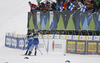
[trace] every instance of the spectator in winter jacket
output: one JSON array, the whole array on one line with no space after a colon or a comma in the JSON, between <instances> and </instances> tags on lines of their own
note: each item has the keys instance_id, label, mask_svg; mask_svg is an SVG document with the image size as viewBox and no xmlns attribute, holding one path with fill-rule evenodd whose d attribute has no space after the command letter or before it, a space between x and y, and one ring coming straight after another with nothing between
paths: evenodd
<instances>
[{"instance_id":1,"label":"spectator in winter jacket","mask_svg":"<svg viewBox=\"0 0 100 63\"><path fill-rule=\"evenodd\" d=\"M56 10L56 3L54 1L52 4L51 2L51 7L52 9L50 10Z\"/></svg>"},{"instance_id":2,"label":"spectator in winter jacket","mask_svg":"<svg viewBox=\"0 0 100 63\"><path fill-rule=\"evenodd\" d=\"M93 6L93 9L92 13L96 11L97 11L97 7L98 7L96 3L97 0L95 0L91 1L91 2Z\"/></svg>"},{"instance_id":3,"label":"spectator in winter jacket","mask_svg":"<svg viewBox=\"0 0 100 63\"><path fill-rule=\"evenodd\" d=\"M37 10L39 7L35 4L34 4L29 1L28 3L29 3L31 10L30 9L31 13L32 15L33 13L33 11Z\"/></svg>"},{"instance_id":4,"label":"spectator in winter jacket","mask_svg":"<svg viewBox=\"0 0 100 63\"><path fill-rule=\"evenodd\" d=\"M43 2L39 4L41 5L39 6L40 10L41 11L46 10L45 5Z\"/></svg>"}]
</instances>

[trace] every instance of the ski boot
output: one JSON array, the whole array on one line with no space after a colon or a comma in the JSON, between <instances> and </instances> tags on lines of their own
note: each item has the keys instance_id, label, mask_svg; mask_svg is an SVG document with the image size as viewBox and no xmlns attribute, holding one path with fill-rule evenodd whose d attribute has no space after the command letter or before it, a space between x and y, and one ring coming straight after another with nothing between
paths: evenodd
<instances>
[{"instance_id":1,"label":"ski boot","mask_svg":"<svg viewBox=\"0 0 100 63\"><path fill-rule=\"evenodd\" d=\"M36 56L37 51L35 47L35 54L34 55Z\"/></svg>"},{"instance_id":2,"label":"ski boot","mask_svg":"<svg viewBox=\"0 0 100 63\"><path fill-rule=\"evenodd\" d=\"M27 50L26 53L23 55L27 55Z\"/></svg>"},{"instance_id":3,"label":"ski boot","mask_svg":"<svg viewBox=\"0 0 100 63\"><path fill-rule=\"evenodd\" d=\"M32 51L31 52L30 50L28 55L31 55Z\"/></svg>"}]
</instances>

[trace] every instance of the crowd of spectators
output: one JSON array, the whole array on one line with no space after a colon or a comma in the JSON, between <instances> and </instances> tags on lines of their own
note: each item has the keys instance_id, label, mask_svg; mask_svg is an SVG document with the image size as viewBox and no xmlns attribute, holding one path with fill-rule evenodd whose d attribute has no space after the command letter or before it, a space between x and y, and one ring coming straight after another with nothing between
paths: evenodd
<instances>
[{"instance_id":1,"label":"crowd of spectators","mask_svg":"<svg viewBox=\"0 0 100 63\"><path fill-rule=\"evenodd\" d=\"M33 12L32 11L48 11L59 10L61 9L57 6L62 6L63 7L63 11L64 9L65 11L70 9L69 8L70 3L73 3L75 6L73 10L77 10L77 9L81 8L82 5L85 5L86 7L86 11L93 9L93 12L98 11L98 10L100 7L100 0L56 0L56 2L50 1L45 1L45 3L43 2L37 4L39 5L34 5L36 4L29 2L31 1L28 2L31 8L31 12L32 14Z\"/></svg>"}]
</instances>

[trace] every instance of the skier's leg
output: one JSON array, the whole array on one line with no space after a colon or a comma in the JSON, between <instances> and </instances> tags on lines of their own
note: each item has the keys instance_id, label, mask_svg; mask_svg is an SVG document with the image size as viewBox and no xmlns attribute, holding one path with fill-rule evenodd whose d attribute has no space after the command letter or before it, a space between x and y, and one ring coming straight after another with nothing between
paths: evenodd
<instances>
[{"instance_id":1,"label":"skier's leg","mask_svg":"<svg viewBox=\"0 0 100 63\"><path fill-rule=\"evenodd\" d=\"M30 48L28 56L29 54L30 56L34 47L34 44L33 43L31 47Z\"/></svg>"},{"instance_id":2,"label":"skier's leg","mask_svg":"<svg viewBox=\"0 0 100 63\"><path fill-rule=\"evenodd\" d=\"M26 56L28 52L30 47L30 44L28 44L27 49L25 54Z\"/></svg>"},{"instance_id":3,"label":"skier's leg","mask_svg":"<svg viewBox=\"0 0 100 63\"><path fill-rule=\"evenodd\" d=\"M37 45L35 45L35 54L34 54L36 57L37 49Z\"/></svg>"}]
</instances>

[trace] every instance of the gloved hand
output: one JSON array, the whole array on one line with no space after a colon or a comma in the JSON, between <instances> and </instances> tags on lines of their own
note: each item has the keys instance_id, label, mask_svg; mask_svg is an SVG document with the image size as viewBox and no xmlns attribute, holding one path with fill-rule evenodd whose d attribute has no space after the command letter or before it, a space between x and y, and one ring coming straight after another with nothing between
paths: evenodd
<instances>
[{"instance_id":1,"label":"gloved hand","mask_svg":"<svg viewBox=\"0 0 100 63\"><path fill-rule=\"evenodd\" d=\"M28 44L28 41L26 41L26 44Z\"/></svg>"}]
</instances>

